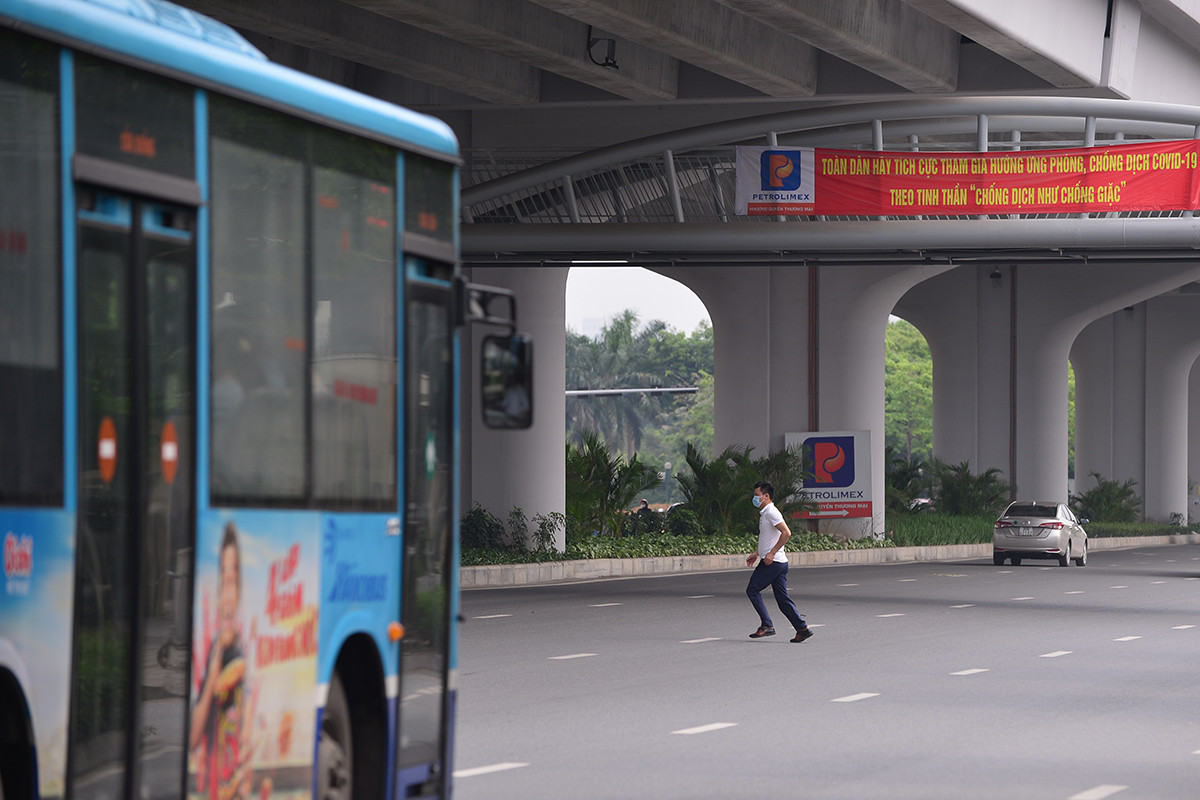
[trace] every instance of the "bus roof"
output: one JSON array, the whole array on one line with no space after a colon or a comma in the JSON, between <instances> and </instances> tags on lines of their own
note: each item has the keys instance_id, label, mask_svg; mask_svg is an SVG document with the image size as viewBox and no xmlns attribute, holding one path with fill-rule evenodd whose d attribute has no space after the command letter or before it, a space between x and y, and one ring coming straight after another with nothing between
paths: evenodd
<instances>
[{"instance_id":1,"label":"bus roof","mask_svg":"<svg viewBox=\"0 0 1200 800\"><path fill-rule=\"evenodd\" d=\"M440 120L373 98L271 62L230 26L164 0L0 0L0 25L43 35L54 40L176 77L182 77L208 89L239 96L444 160L458 160L458 144L452 130Z\"/></svg>"}]
</instances>

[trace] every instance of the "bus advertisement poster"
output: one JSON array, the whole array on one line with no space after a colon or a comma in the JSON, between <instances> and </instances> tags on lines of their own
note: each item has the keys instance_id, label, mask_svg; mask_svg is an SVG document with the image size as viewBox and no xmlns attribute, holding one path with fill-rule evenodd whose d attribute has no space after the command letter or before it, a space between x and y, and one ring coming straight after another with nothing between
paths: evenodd
<instances>
[{"instance_id":1,"label":"bus advertisement poster","mask_svg":"<svg viewBox=\"0 0 1200 800\"><path fill-rule=\"evenodd\" d=\"M217 800L232 797L307 797L311 791L312 759L315 730L314 688L316 684L319 572L319 525L312 516L272 512L213 513L198 534L193 642L192 718L189 739L189 789L193 797Z\"/></svg>"}]
</instances>

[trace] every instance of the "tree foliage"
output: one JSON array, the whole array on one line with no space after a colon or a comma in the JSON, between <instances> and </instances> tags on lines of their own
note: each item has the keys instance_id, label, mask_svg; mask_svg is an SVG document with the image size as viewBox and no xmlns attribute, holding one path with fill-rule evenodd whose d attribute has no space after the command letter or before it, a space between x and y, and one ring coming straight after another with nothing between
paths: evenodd
<instances>
[{"instance_id":1,"label":"tree foliage","mask_svg":"<svg viewBox=\"0 0 1200 800\"><path fill-rule=\"evenodd\" d=\"M890 447L905 461L928 460L932 455L932 358L926 340L915 326L903 320L898 320L887 325L885 337L885 446Z\"/></svg>"},{"instance_id":2,"label":"tree foliage","mask_svg":"<svg viewBox=\"0 0 1200 800\"><path fill-rule=\"evenodd\" d=\"M677 479L687 500L686 507L702 530L711 533L756 532L759 520L749 504L754 485L758 481L769 481L776 488L773 500L785 518L810 506L799 493L807 474L799 448L782 450L757 459L750 457L754 447L734 445L727 448L711 460L706 459L696 447L689 443L685 459L690 471L679 474Z\"/></svg>"},{"instance_id":3,"label":"tree foliage","mask_svg":"<svg viewBox=\"0 0 1200 800\"><path fill-rule=\"evenodd\" d=\"M612 319L596 338L566 331L566 390L698 386L697 394L654 395L646 393L606 396L569 397L566 402L566 433L569 440L581 445L584 432L594 432L612 451L622 453L627 460L638 454L642 462L661 470L668 461L675 467L682 465L687 441L711 453L713 438L713 331L706 322L689 334L681 333L659 319L640 326L636 313L628 309ZM672 486L668 486L662 499L670 502Z\"/></svg>"}]
</instances>

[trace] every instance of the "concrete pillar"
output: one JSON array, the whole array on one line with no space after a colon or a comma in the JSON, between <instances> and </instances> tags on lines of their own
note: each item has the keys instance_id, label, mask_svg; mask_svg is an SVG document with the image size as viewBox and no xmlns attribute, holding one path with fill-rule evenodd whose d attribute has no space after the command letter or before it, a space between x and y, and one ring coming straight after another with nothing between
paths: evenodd
<instances>
[{"instance_id":1,"label":"concrete pillar","mask_svg":"<svg viewBox=\"0 0 1200 800\"><path fill-rule=\"evenodd\" d=\"M754 267L706 268L677 267L654 270L689 287L704 302L712 320L714 343L714 451L713 456L731 445L752 445L756 457L783 447L783 432L804 428L786 428L807 414L806 349L803 326L806 315L805 268Z\"/></svg>"},{"instance_id":2,"label":"concrete pillar","mask_svg":"<svg viewBox=\"0 0 1200 800\"><path fill-rule=\"evenodd\" d=\"M1200 521L1200 361L1196 361L1189 372L1188 416L1188 468L1190 521Z\"/></svg>"},{"instance_id":3,"label":"concrete pillar","mask_svg":"<svg viewBox=\"0 0 1200 800\"><path fill-rule=\"evenodd\" d=\"M871 430L871 479L875 501L873 518L868 525L857 519L820 521L820 529L831 534L857 537L885 531L884 494L884 451L885 327L891 311L901 297L915 285L953 267L921 265L892 267L830 266L820 268L820 381L819 386L820 430Z\"/></svg>"},{"instance_id":4,"label":"concrete pillar","mask_svg":"<svg viewBox=\"0 0 1200 800\"><path fill-rule=\"evenodd\" d=\"M465 484L461 507L466 513L476 502L503 521L513 507L521 507L530 521L536 513L565 512L565 291L567 267L485 268L474 268L471 281L514 290L517 300L518 330L533 337L534 362L533 423L529 430L495 430L484 427L479 404L477 379L479 343L485 334L499 330L476 324L471 330L471 356L464 355L464 371L471 378L464 382L472 393L462 407L469 409L470 439L463 442ZM565 548L565 531L556 532L556 548Z\"/></svg>"},{"instance_id":5,"label":"concrete pillar","mask_svg":"<svg viewBox=\"0 0 1200 800\"><path fill-rule=\"evenodd\" d=\"M1187 521L1189 506L1188 479L1188 392L1189 374L1200 352L1200 323L1196 315L1198 299L1194 294L1175 294L1152 299L1148 304L1146 327L1146 392L1145 396L1146 486L1144 511L1146 520L1161 522Z\"/></svg>"},{"instance_id":6,"label":"concrete pillar","mask_svg":"<svg viewBox=\"0 0 1200 800\"><path fill-rule=\"evenodd\" d=\"M1020 496L1046 499L1067 498L1067 360L1074 338L1092 321L1196 279L1200 272L1196 265L1103 265L1009 265L976 275L978 321L975 325L978 390L972 407L970 392L937 391L947 372L969 381L968 348L949 340L954 336L971 337L971 310L962 276L943 276L914 288L897 306L896 313L912 319L927 337L934 355L935 397L935 455L947 461L970 451L969 426L957 421L948 429L938 419L961 416L975 419L978 462L971 462L975 472L995 466L1016 483ZM1113 402L1125 409L1138 407L1124 394L1132 387L1114 377ZM1125 440L1112 439L1113 463L1131 463ZM961 437L961 444L950 445L943 435L948 430ZM1118 339L1129 335L1128 324L1112 334ZM950 371L938 358L950 353ZM1131 359L1129 351L1118 348L1122 359ZM946 401L962 404L945 408Z\"/></svg>"},{"instance_id":7,"label":"concrete pillar","mask_svg":"<svg viewBox=\"0 0 1200 800\"><path fill-rule=\"evenodd\" d=\"M1113 360L1114 336L1113 315L1108 315L1090 324L1079 334L1072 346L1069 357L1075 376L1075 494L1094 487L1094 480L1090 476L1094 472L1110 478L1115 475L1113 448L1114 419L1113 404L1114 367Z\"/></svg>"}]
</instances>

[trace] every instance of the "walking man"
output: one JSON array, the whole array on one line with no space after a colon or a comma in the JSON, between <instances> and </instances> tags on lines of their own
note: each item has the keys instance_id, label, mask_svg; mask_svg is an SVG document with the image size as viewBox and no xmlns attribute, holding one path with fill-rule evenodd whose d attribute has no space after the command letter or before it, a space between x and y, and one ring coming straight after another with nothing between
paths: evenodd
<instances>
[{"instance_id":1,"label":"walking man","mask_svg":"<svg viewBox=\"0 0 1200 800\"><path fill-rule=\"evenodd\" d=\"M758 560L745 591L761 620L761 625L749 638L759 638L775 635L773 624L762 598L762 592L768 585L772 587L777 606L797 631L790 642L801 643L814 636L788 594L787 585L788 561L783 547L791 535L791 531L773 502L774 488L770 483L761 481L755 484L752 501L760 512L758 547L756 552L749 555L746 560L747 566L754 566Z\"/></svg>"}]
</instances>

